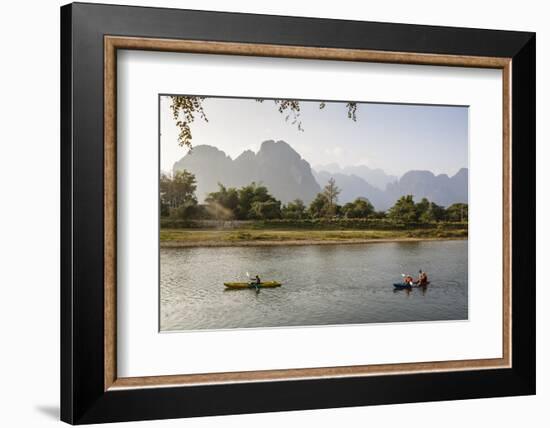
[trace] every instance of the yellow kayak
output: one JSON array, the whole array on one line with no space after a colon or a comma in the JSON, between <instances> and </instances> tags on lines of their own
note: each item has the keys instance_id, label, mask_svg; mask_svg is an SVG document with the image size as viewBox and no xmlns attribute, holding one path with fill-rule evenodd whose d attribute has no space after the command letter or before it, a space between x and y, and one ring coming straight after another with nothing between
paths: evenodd
<instances>
[{"instance_id":1,"label":"yellow kayak","mask_svg":"<svg viewBox=\"0 0 550 428\"><path fill-rule=\"evenodd\" d=\"M276 281L264 281L257 285L255 283L247 282L230 282L224 283L225 287L235 289L257 288L255 287L263 288L272 288L281 286L281 283L280 283Z\"/></svg>"}]
</instances>

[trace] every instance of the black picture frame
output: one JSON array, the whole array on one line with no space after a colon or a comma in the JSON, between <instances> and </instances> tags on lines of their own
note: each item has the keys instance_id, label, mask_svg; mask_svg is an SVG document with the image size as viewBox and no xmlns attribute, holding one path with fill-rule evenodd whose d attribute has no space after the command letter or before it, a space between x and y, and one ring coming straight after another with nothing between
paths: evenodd
<instances>
[{"instance_id":1,"label":"black picture frame","mask_svg":"<svg viewBox=\"0 0 550 428\"><path fill-rule=\"evenodd\" d=\"M75 3L61 7L61 420L76 424L341 407L535 394L535 389L535 101L535 33L291 17ZM512 368L439 372L375 376L116 390L104 390L104 237L104 154L103 145L104 97L104 35L358 49L435 54L504 57L512 58L512 265L512 284L522 284L512 288Z\"/></svg>"}]
</instances>

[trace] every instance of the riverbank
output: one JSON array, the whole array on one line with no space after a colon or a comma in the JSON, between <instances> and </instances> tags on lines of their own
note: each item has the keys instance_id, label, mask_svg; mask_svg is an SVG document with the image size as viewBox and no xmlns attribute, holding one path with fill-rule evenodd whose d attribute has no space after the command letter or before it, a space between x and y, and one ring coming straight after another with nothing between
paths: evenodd
<instances>
[{"instance_id":1,"label":"riverbank","mask_svg":"<svg viewBox=\"0 0 550 428\"><path fill-rule=\"evenodd\" d=\"M160 229L160 247L165 248L207 247L250 246L279 246L343 244L358 244L382 242L405 242L467 239L468 235L467 229L425 229L403 230L260 230L253 229L213 230L182 229Z\"/></svg>"}]
</instances>

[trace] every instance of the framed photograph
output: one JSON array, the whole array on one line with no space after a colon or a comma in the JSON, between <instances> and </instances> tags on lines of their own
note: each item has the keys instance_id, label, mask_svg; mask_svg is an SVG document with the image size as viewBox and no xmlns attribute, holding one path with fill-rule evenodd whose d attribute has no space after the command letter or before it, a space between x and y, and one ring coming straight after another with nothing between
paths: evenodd
<instances>
[{"instance_id":1,"label":"framed photograph","mask_svg":"<svg viewBox=\"0 0 550 428\"><path fill-rule=\"evenodd\" d=\"M61 418L75 424L535 394L535 37L533 33L76 3L61 7L61 222Z\"/></svg>"}]
</instances>

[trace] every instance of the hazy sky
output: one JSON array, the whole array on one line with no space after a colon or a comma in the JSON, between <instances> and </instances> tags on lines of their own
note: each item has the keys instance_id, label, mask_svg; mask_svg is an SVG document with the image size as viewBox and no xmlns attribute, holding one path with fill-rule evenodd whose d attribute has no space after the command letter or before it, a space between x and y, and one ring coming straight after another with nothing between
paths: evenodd
<instances>
[{"instance_id":1,"label":"hazy sky","mask_svg":"<svg viewBox=\"0 0 550 428\"><path fill-rule=\"evenodd\" d=\"M300 132L295 125L285 121L285 114L279 113L273 101L269 99L260 104L253 99L219 98L208 98L202 103L209 123L197 117L191 125L194 145L206 144L215 146L233 158L248 149L257 152L262 142L266 140L284 140L313 166L337 162L342 167L352 165L366 165L399 176L411 169L427 169L437 174L442 172L453 176L461 167L468 167L468 107L384 104L360 103L357 108L357 122L348 119L346 103L328 102L323 110L319 109L319 102L301 101L301 122L305 132ZM177 142L178 131L169 106L172 99L164 95L161 99L160 117L161 125L161 170L170 171L174 163L187 153L187 149L179 146Z\"/></svg>"}]
</instances>

